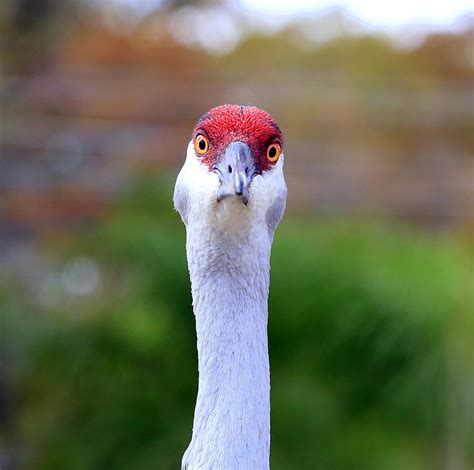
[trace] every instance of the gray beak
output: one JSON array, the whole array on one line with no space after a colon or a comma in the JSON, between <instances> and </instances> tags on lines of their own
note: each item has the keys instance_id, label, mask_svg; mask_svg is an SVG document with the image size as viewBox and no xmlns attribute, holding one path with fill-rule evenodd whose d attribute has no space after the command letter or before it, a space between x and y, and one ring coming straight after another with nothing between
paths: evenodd
<instances>
[{"instance_id":1,"label":"gray beak","mask_svg":"<svg viewBox=\"0 0 474 470\"><path fill-rule=\"evenodd\" d=\"M214 168L215 172L217 173L221 183L217 195L217 202L221 201L227 197L232 196L238 196L246 205L249 199L249 185L255 173L255 166L251 151L248 145L240 141L234 141L228 145L220 162Z\"/></svg>"}]
</instances>

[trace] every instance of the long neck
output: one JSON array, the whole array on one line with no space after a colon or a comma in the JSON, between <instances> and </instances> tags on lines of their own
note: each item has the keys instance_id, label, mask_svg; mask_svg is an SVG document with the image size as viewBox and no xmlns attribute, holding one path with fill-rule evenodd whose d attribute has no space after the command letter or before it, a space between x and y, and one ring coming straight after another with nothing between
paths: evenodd
<instances>
[{"instance_id":1,"label":"long neck","mask_svg":"<svg viewBox=\"0 0 474 470\"><path fill-rule=\"evenodd\" d=\"M270 385L267 334L269 274L269 262L271 241L266 231L263 235L256 230L241 234L211 233L188 227L187 238L187 251L196 323L199 372L199 387L194 419L192 441L183 459L183 467L187 463L188 468L251 469L269 469L270 426Z\"/></svg>"}]
</instances>

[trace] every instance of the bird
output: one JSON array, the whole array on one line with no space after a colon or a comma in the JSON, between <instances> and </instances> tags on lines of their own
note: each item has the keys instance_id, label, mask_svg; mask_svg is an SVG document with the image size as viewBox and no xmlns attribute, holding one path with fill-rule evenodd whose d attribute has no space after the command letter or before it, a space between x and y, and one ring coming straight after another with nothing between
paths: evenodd
<instances>
[{"instance_id":1,"label":"bird","mask_svg":"<svg viewBox=\"0 0 474 470\"><path fill-rule=\"evenodd\" d=\"M196 328L199 378L191 441L182 458L182 469L263 470L270 468L270 377L267 328L271 249L275 231L285 211L287 191L284 175L283 134L269 113L257 107L225 104L211 109L198 120L187 148L185 162L177 177L173 198L174 205L186 227L186 250Z\"/></svg>"}]
</instances>

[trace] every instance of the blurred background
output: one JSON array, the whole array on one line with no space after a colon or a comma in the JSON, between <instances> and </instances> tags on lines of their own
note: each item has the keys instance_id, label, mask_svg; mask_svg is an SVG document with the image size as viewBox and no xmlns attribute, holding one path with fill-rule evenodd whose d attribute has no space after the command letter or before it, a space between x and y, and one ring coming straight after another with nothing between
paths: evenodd
<instances>
[{"instance_id":1,"label":"blurred background","mask_svg":"<svg viewBox=\"0 0 474 470\"><path fill-rule=\"evenodd\" d=\"M196 119L211 107L224 103L252 104L268 110L280 124L286 138L286 174L289 192L287 213L276 234L273 251L269 335L272 372L272 469L466 470L474 467L474 90L474 23L469 1L367 2L344 0L336 6L327 1L46 0L2 0L0 7L0 469L176 469L190 438L197 383L194 322L186 264L184 227L172 207L173 185Z\"/></svg>"}]
</instances>

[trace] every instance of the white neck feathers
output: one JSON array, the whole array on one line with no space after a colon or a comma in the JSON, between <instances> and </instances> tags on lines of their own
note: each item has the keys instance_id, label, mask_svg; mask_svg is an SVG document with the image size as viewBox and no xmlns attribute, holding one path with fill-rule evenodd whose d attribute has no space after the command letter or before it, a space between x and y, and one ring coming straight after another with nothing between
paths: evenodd
<instances>
[{"instance_id":1,"label":"white neck feathers","mask_svg":"<svg viewBox=\"0 0 474 470\"><path fill-rule=\"evenodd\" d=\"M243 233L209 232L200 227L188 226L187 241L188 262L192 285L193 303L196 320L199 372L199 387L194 419L192 441L183 459L183 467L213 469L269 469L270 427L270 388L267 334L269 274L270 236L264 225Z\"/></svg>"}]
</instances>

